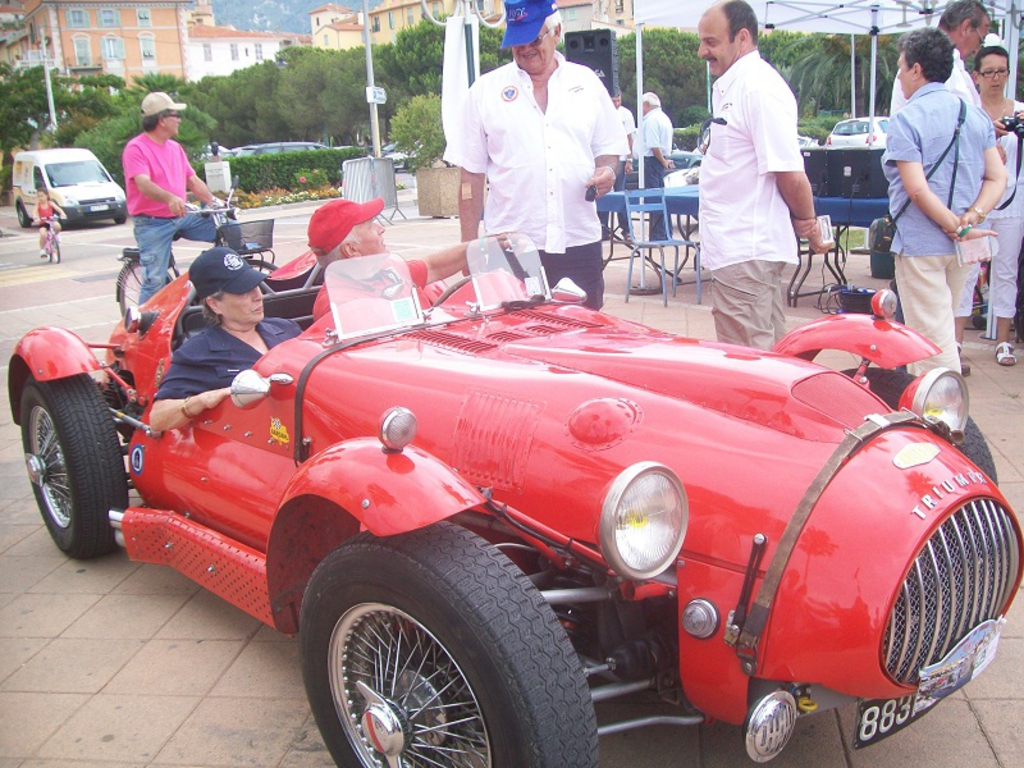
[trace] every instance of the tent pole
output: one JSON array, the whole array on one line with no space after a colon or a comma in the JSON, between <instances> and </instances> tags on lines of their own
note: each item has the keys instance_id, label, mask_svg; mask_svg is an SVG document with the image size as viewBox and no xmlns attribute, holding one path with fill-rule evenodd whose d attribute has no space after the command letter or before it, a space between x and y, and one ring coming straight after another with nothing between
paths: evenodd
<instances>
[{"instance_id":1,"label":"tent pole","mask_svg":"<svg viewBox=\"0 0 1024 768\"><path fill-rule=\"evenodd\" d=\"M857 116L856 101L856 92L855 35L851 33L850 37L851 53L850 57L851 77L851 106L850 117L853 118Z\"/></svg>"},{"instance_id":2,"label":"tent pole","mask_svg":"<svg viewBox=\"0 0 1024 768\"><path fill-rule=\"evenodd\" d=\"M876 97L875 97L877 73L877 42L879 31L877 24L877 9L872 9L872 25L869 33L871 37L871 52L869 102L869 148L873 147L874 131L874 119L876 112Z\"/></svg>"}]
</instances>

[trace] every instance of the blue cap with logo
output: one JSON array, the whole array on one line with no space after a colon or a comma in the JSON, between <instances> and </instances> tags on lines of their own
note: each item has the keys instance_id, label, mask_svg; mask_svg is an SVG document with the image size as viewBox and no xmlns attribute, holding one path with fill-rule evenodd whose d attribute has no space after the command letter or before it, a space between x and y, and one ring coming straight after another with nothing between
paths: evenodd
<instances>
[{"instance_id":1,"label":"blue cap with logo","mask_svg":"<svg viewBox=\"0 0 1024 768\"><path fill-rule=\"evenodd\" d=\"M509 0L505 1L506 30L502 44L502 48L531 44L538 36L546 19L558 10L555 0Z\"/></svg>"},{"instance_id":2,"label":"blue cap with logo","mask_svg":"<svg viewBox=\"0 0 1024 768\"><path fill-rule=\"evenodd\" d=\"M203 251L192 263L189 268L189 278L196 290L197 298L202 299L222 291L234 294L246 294L265 280L267 275L255 269L243 258L230 248L219 246Z\"/></svg>"}]
</instances>

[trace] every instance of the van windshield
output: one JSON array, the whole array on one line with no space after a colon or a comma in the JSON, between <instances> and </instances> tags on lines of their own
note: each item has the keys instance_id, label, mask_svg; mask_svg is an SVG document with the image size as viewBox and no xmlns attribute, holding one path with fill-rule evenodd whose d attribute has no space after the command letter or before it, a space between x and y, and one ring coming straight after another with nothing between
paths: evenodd
<instances>
[{"instance_id":1,"label":"van windshield","mask_svg":"<svg viewBox=\"0 0 1024 768\"><path fill-rule=\"evenodd\" d=\"M80 184L97 183L103 183L111 181L110 177L100 163L96 159L68 162L45 165L51 188L55 188L72 186Z\"/></svg>"}]
</instances>

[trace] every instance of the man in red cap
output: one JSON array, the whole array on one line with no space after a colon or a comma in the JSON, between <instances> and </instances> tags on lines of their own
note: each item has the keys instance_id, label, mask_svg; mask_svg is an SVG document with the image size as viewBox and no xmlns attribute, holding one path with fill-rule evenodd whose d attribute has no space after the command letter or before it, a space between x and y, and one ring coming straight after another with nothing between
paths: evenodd
<instances>
[{"instance_id":1,"label":"man in red cap","mask_svg":"<svg viewBox=\"0 0 1024 768\"><path fill-rule=\"evenodd\" d=\"M384 228L376 219L383 209L384 201L379 198L363 203L336 198L316 210L310 220L307 231L308 243L322 268L337 260L386 253L387 248L384 242ZM420 292L421 303L429 307L422 291L428 284L448 277L466 268L466 242L428 255L420 260L407 260L410 275ZM314 321L331 311L326 290L322 288L317 297L313 311Z\"/></svg>"}]
</instances>

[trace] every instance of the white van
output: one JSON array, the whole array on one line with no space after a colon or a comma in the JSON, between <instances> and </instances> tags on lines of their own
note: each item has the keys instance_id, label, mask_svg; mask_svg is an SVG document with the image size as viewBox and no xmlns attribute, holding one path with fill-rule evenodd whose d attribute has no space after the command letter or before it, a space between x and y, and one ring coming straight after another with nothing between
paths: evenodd
<instances>
[{"instance_id":1,"label":"white van","mask_svg":"<svg viewBox=\"0 0 1024 768\"><path fill-rule=\"evenodd\" d=\"M12 182L16 210L21 227L30 227L36 199L36 189L47 188L52 200L64 210L70 223L88 220L112 218L116 224L123 224L128 216L124 189L118 185L91 151L77 148L65 148L17 152L14 158Z\"/></svg>"}]
</instances>

